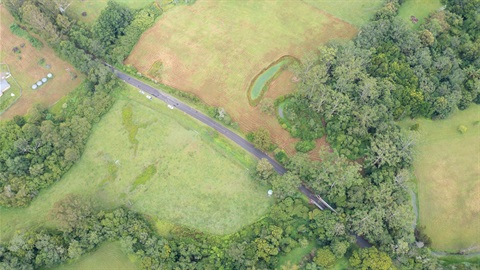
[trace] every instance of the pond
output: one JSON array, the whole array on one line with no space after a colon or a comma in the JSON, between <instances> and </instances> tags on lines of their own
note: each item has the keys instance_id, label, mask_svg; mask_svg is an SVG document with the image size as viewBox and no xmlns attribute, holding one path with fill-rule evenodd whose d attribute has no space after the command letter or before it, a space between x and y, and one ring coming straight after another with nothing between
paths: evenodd
<instances>
[{"instance_id":1,"label":"pond","mask_svg":"<svg viewBox=\"0 0 480 270\"><path fill-rule=\"evenodd\" d=\"M272 80L278 76L285 66L294 60L294 58L290 56L282 56L281 58L274 62L268 67L259 73L254 79L250 85L248 95L250 104L254 106L257 105L264 93L268 90L268 86Z\"/></svg>"}]
</instances>

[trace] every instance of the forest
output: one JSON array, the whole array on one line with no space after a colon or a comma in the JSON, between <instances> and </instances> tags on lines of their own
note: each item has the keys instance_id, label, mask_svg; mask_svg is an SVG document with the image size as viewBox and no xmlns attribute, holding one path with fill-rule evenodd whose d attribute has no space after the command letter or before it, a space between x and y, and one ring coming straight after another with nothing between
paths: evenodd
<instances>
[{"instance_id":1,"label":"forest","mask_svg":"<svg viewBox=\"0 0 480 270\"><path fill-rule=\"evenodd\" d=\"M376 13L371 22L363 26L356 38L348 42L333 42L304 57L293 70L300 81L297 91L290 98L294 110L305 119L298 121L300 133L294 136L311 140L325 133L333 151L322 150L321 161L313 161L304 153L289 158L279 155L289 172L282 176L276 175L270 165L263 160L258 162L256 178L276 191L277 201L266 217L229 237L216 237L192 230L180 229L170 238L158 236L146 218L126 208L99 210L92 208L88 199L72 195L56 205L52 215L63 223L62 228L20 232L7 243L0 243L0 266L4 269L34 269L52 266L75 259L93 250L104 241L120 239L127 250L139 258L144 269L273 269L280 255L313 241L320 247L310 259L302 264L302 269L328 269L345 256L353 269L438 269L442 267L454 269L476 269L474 264L443 265L427 248L419 248L415 242L423 242L428 246L430 240L415 223L407 186L411 177L409 171L412 165L414 139L403 134L395 121L406 118L425 117L436 119L446 118L457 109L465 109L471 104L480 102L480 0L444 0L446 9L432 13L417 31L396 17L401 0L388 0ZM37 105L26 117L22 116L0 123L0 204L6 207L27 206L41 190L59 180L81 155L92 127L115 101L114 89L120 83L103 63L121 64L128 55L143 31L150 27L162 12L153 6L135 11L110 1L92 28L73 20L58 10L57 1L35 1L9 0L3 2L22 25L39 35L61 56L88 76L83 88L70 96L65 110L58 114ZM297 188L302 183L325 198L336 209L337 213L312 209L302 200ZM356 249L354 235L362 236L374 247L363 249ZM268 149L269 142L257 136L257 146Z\"/></svg>"}]
</instances>

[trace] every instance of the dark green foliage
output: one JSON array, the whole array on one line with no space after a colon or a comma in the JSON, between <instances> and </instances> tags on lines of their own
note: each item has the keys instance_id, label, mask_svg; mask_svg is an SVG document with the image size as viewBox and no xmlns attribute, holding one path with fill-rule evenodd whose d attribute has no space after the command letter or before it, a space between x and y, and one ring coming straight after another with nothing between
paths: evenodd
<instances>
[{"instance_id":1,"label":"dark green foliage","mask_svg":"<svg viewBox=\"0 0 480 270\"><path fill-rule=\"evenodd\" d=\"M299 138L306 141L310 141L315 139L320 138L325 134L321 117L311 117L317 114L316 112L309 107L304 105L302 101L296 98L291 98L285 105L284 109L284 113L285 119L281 118L279 120L281 124L286 124L286 128L294 138Z\"/></svg>"},{"instance_id":2,"label":"dark green foliage","mask_svg":"<svg viewBox=\"0 0 480 270\"><path fill-rule=\"evenodd\" d=\"M298 152L300 152L304 153L308 152L312 150L316 147L315 141L300 141L296 143L295 148Z\"/></svg>"},{"instance_id":3,"label":"dark green foliage","mask_svg":"<svg viewBox=\"0 0 480 270\"><path fill-rule=\"evenodd\" d=\"M93 36L97 43L94 53L100 56L106 56L111 47L117 42L118 38L125 35L126 29L129 25L133 18L132 11L128 8L123 6L111 0L107 4L107 6L101 13L94 26L92 30Z\"/></svg>"}]
</instances>

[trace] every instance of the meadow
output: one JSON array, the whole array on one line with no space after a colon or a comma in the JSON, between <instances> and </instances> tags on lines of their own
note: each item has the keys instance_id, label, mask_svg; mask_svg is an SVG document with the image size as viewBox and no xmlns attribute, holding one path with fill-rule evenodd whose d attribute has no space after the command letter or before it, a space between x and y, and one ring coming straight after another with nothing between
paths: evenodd
<instances>
[{"instance_id":1,"label":"meadow","mask_svg":"<svg viewBox=\"0 0 480 270\"><path fill-rule=\"evenodd\" d=\"M403 19L410 25L414 28L418 29L419 25L423 24L426 17L431 13L435 11L440 9L443 5L442 5L440 0L406 0L401 6L398 13L398 17ZM418 20L418 22L414 24L411 20L411 16L415 16Z\"/></svg>"},{"instance_id":2,"label":"meadow","mask_svg":"<svg viewBox=\"0 0 480 270\"><path fill-rule=\"evenodd\" d=\"M329 13L347 22L359 27L367 23L373 16L376 11L381 7L384 2L383 0L341 0L343 1L335 0L301 0L304 2L314 7Z\"/></svg>"},{"instance_id":3,"label":"meadow","mask_svg":"<svg viewBox=\"0 0 480 270\"><path fill-rule=\"evenodd\" d=\"M178 110L171 110L163 103L157 100L149 100L131 87L127 90L123 90L114 106L94 128L82 156L60 181L40 192L37 198L27 208L13 209L0 208L0 241L6 241L17 229L29 229L44 225L51 228L57 225L48 215L55 202L72 193L95 199L97 205L107 209L125 205L150 217L152 221L158 224L189 227L213 234L230 234L244 226L254 222L266 213L273 200L267 196L267 186L261 186L252 179L251 174L255 167L257 161L246 152L221 136L215 131L201 124Z\"/></svg>"},{"instance_id":4,"label":"meadow","mask_svg":"<svg viewBox=\"0 0 480 270\"><path fill-rule=\"evenodd\" d=\"M123 270L132 270L141 269L137 265L130 260L128 255L123 251L119 242L112 242L108 243L104 243L96 250L88 254L83 255L79 260L69 264L63 264L50 270L82 270L86 269L93 270L104 270L108 269Z\"/></svg>"},{"instance_id":5,"label":"meadow","mask_svg":"<svg viewBox=\"0 0 480 270\"><path fill-rule=\"evenodd\" d=\"M275 116L262 113L259 108L250 106L248 99L248 88L255 76L283 55L291 55L300 59L307 52L314 50L321 44L331 40L352 38L358 31L355 27L325 12L300 1L205 1L199 0L193 5L171 10L160 18L154 26L145 32L125 62L137 68L142 74L148 74L153 65L161 66L160 79L162 83L178 89L196 94L207 104L224 108L239 125L243 132L253 131L261 127L267 128L277 144L284 148L293 149L294 140L276 121ZM269 90L270 96L277 97L276 93Z\"/></svg>"},{"instance_id":6,"label":"meadow","mask_svg":"<svg viewBox=\"0 0 480 270\"><path fill-rule=\"evenodd\" d=\"M14 23L14 19L3 5L0 5L0 31L1 35L0 50L0 63L5 63L9 66L11 73L23 90L20 98L7 110L0 114L0 120L13 118L16 114L23 115L36 103L41 103L47 106L52 105L80 84L84 77L81 73L75 71L72 65L64 61L57 57L52 49L48 47L45 41L43 48L38 49L33 47L26 39L15 35L10 30L10 25ZM32 90L31 85L47 75L48 73L52 73L55 77L36 90ZM13 52L13 47L19 47L20 54ZM72 80L71 73L75 73L78 77ZM4 95L11 95L8 90ZM24 47L20 46L25 43Z\"/></svg>"},{"instance_id":7,"label":"meadow","mask_svg":"<svg viewBox=\"0 0 480 270\"><path fill-rule=\"evenodd\" d=\"M418 143L415 149L416 153L414 168L417 184L419 208L419 225L426 225L426 234L432 238L432 245L433 249L455 252L480 244L480 221L479 217L480 209L480 105L473 105L465 111L458 111L446 120L435 121L424 119L403 121L402 126L406 129L415 123L419 123ZM462 135L458 130L459 125L464 125L468 130Z\"/></svg>"}]
</instances>

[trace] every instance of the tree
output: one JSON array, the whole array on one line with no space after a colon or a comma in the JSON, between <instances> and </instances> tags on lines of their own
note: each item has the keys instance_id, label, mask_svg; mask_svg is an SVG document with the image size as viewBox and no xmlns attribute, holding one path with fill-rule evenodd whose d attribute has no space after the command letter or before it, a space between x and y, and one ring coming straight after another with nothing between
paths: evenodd
<instances>
[{"instance_id":1,"label":"tree","mask_svg":"<svg viewBox=\"0 0 480 270\"><path fill-rule=\"evenodd\" d=\"M386 270L395 269L391 259L386 253L378 251L375 247L370 248L362 249L358 250L360 251L355 250L352 256L349 260L351 266L355 269L370 270L368 269L375 270Z\"/></svg>"},{"instance_id":2,"label":"tree","mask_svg":"<svg viewBox=\"0 0 480 270\"><path fill-rule=\"evenodd\" d=\"M298 191L298 187L300 186L301 182L300 178L296 175L289 172L282 176L276 175L273 177L271 181L273 193L276 197L282 199L288 197L293 197Z\"/></svg>"},{"instance_id":3,"label":"tree","mask_svg":"<svg viewBox=\"0 0 480 270\"><path fill-rule=\"evenodd\" d=\"M34 4L30 2L26 2L21 8L23 21L24 21L38 33L48 41L51 42L58 40L59 35L55 26L43 12Z\"/></svg>"},{"instance_id":4,"label":"tree","mask_svg":"<svg viewBox=\"0 0 480 270\"><path fill-rule=\"evenodd\" d=\"M270 151L273 145L271 140L270 133L267 129L263 128L261 128L251 134L253 135L253 143L255 147L265 151Z\"/></svg>"},{"instance_id":5,"label":"tree","mask_svg":"<svg viewBox=\"0 0 480 270\"><path fill-rule=\"evenodd\" d=\"M336 260L334 255L330 249L325 247L326 248L322 248L318 249L315 257L314 260L315 263L323 268L330 268L333 266L334 266Z\"/></svg>"},{"instance_id":6,"label":"tree","mask_svg":"<svg viewBox=\"0 0 480 270\"><path fill-rule=\"evenodd\" d=\"M256 168L257 175L263 180L269 180L270 178L274 173L274 169L273 167L267 159L263 158L258 161Z\"/></svg>"},{"instance_id":7,"label":"tree","mask_svg":"<svg viewBox=\"0 0 480 270\"><path fill-rule=\"evenodd\" d=\"M89 201L85 199L80 196L72 194L68 194L65 198L55 203L51 213L52 218L58 220L64 231L70 231L82 225L83 222L91 215L92 211L92 205Z\"/></svg>"}]
</instances>

